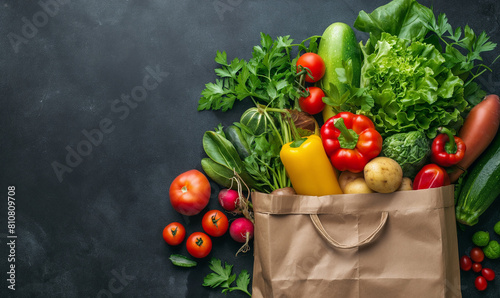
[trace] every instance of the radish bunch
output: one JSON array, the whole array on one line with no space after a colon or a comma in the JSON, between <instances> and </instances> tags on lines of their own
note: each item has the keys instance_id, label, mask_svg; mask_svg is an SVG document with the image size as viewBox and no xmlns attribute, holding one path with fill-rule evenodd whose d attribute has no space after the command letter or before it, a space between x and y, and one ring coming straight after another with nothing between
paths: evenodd
<instances>
[{"instance_id":1,"label":"radish bunch","mask_svg":"<svg viewBox=\"0 0 500 298\"><path fill-rule=\"evenodd\" d=\"M219 202L222 208L231 213L244 215L237 218L231 222L229 230L231 238L237 242L245 244L238 250L237 254L240 252L246 253L250 248L249 241L253 239L254 233L253 213L248 209L253 207L252 206L248 199L242 196L238 191L230 189L222 189L218 195Z\"/></svg>"}]
</instances>

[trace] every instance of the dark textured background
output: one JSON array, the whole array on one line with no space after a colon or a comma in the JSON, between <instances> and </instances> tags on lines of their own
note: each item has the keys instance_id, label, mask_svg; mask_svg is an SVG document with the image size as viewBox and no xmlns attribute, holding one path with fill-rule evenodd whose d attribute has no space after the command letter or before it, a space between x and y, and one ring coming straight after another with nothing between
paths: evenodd
<instances>
[{"instance_id":1,"label":"dark textured background","mask_svg":"<svg viewBox=\"0 0 500 298\"><path fill-rule=\"evenodd\" d=\"M220 291L201 287L203 276L210 272L205 259L194 269L175 268L167 259L171 253L187 254L185 247L171 248L161 238L162 228L171 221L179 221L185 224L189 233L200 229L200 216L184 217L173 211L168 200L168 189L171 181L179 174L192 168L201 169L200 161L204 154L201 142L203 133L221 123L227 125L238 119L248 103L238 103L232 112L197 112L197 103L204 84L215 80L215 50L226 50L230 59L237 57L248 59L261 31L272 36L287 35L298 41L313 35L320 35L329 24L339 21L352 25L360 9L369 12L387 1L378 0L334 1L269 1L223 0L212 1L116 0L62 1L47 19L43 19L41 6L35 1L0 0L0 53L1 149L0 160L2 197L0 219L0 297L11 296L13 292L7 290L6 201L7 185L16 185L17 213L17 297L106 297L105 293L114 297L225 297ZM451 1L420 2L447 14L453 27L469 25L478 32L485 30L497 44L500 40L499 20L500 4L497 0L459 0ZM102 119L109 119L113 127L71 173L65 173L60 182L50 164L56 161L64 164L68 146L75 149L85 137L81 131L97 129ZM148 91L146 100L126 112L123 104L115 105L122 94L129 94L144 81L148 66L168 73L154 90ZM227 236L214 240L213 256L235 264L235 271L252 270L252 253L233 257L239 246ZM470 235L477 229L492 229L493 223L500 219L498 199L475 228L459 233L461 254L471 249ZM474 273L462 274L463 297L498 297L500 292L498 276L485 293L478 293L473 286ZM500 93L500 70L498 62L483 80L485 89L492 93ZM26 32L29 37L16 48L11 45L8 35L22 35L26 21L32 21L34 16L40 27L36 32ZM500 274L500 260L484 262ZM487 65L499 51L485 55ZM225 5L228 10L218 13L215 5ZM116 275L125 275L129 278L116 283ZM212 183L214 199L219 189ZM216 201L212 200L209 207L218 208ZM227 297L245 297L236 292ZM111 293L110 283L119 289ZM357 32L359 40L367 36Z\"/></svg>"}]
</instances>

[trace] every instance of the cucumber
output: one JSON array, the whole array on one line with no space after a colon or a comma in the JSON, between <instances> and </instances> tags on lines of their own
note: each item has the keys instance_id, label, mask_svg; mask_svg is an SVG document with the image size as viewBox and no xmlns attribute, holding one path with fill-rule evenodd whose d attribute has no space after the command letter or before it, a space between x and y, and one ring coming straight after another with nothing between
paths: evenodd
<instances>
[{"instance_id":1,"label":"cucumber","mask_svg":"<svg viewBox=\"0 0 500 298\"><path fill-rule=\"evenodd\" d=\"M339 82L335 68L343 68L343 62L352 61L353 75L352 86L359 87L360 83L362 56L360 47L353 30L349 25L340 22L336 22L327 27L322 36L318 49L318 55L324 60L326 68L325 74L319 82L319 87L329 93L329 87L330 83L336 86L341 96L347 89L346 84ZM326 122L330 117L335 115L335 111L332 106L327 105L323 111L323 120Z\"/></svg>"},{"instance_id":2,"label":"cucumber","mask_svg":"<svg viewBox=\"0 0 500 298\"><path fill-rule=\"evenodd\" d=\"M246 134L240 128L234 125L230 125L232 126L227 127L225 133L227 139L233 144L239 155L242 160L243 160L250 155L251 150L246 139L244 134Z\"/></svg>"},{"instance_id":3,"label":"cucumber","mask_svg":"<svg viewBox=\"0 0 500 298\"><path fill-rule=\"evenodd\" d=\"M494 140L480 156L469 170L464 179L460 191L456 208L456 218L458 222L471 226L475 225L478 221L479 216L484 213L500 194L500 133L497 133Z\"/></svg>"}]
</instances>

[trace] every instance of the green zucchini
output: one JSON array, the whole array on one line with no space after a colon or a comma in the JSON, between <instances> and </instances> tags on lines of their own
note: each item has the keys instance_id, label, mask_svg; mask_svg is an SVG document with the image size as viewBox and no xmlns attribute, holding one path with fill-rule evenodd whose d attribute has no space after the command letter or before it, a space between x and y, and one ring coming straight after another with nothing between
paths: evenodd
<instances>
[{"instance_id":1,"label":"green zucchini","mask_svg":"<svg viewBox=\"0 0 500 298\"><path fill-rule=\"evenodd\" d=\"M341 96L348 89L346 84L339 82L336 68L342 68L344 63L351 59L353 72L352 86L359 87L360 81L362 58L360 47L354 32L350 26L344 23L336 22L327 27L322 36L318 49L318 55L324 60L326 68L325 74L319 82L319 87L328 93L330 84L336 86ZM325 121L336 114L332 106L327 105L323 111L323 120Z\"/></svg>"},{"instance_id":2,"label":"green zucchini","mask_svg":"<svg viewBox=\"0 0 500 298\"><path fill-rule=\"evenodd\" d=\"M458 222L471 226L475 225L478 221L479 216L484 213L500 194L500 133L497 133L496 137L479 158L475 162L466 174L460 191L456 208L456 217Z\"/></svg>"}]
</instances>

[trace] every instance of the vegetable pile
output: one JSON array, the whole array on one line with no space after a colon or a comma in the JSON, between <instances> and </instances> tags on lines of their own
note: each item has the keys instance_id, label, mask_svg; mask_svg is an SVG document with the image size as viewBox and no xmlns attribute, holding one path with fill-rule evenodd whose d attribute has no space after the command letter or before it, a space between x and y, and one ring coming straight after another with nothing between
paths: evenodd
<instances>
[{"instance_id":1,"label":"vegetable pile","mask_svg":"<svg viewBox=\"0 0 500 298\"><path fill-rule=\"evenodd\" d=\"M469 271L471 270L476 273L480 273L480 275L476 276L474 284L478 291L483 291L487 289L488 282L494 281L496 276L495 272L491 269L483 266L483 260L486 264L489 260L495 260L500 258L500 245L497 240L490 240L490 233L486 231L476 231L472 237L472 241L475 246L471 249L469 254L464 254L460 259L460 268L464 271ZM500 221L498 221L494 227L495 234L500 235Z\"/></svg>"},{"instance_id":2,"label":"vegetable pile","mask_svg":"<svg viewBox=\"0 0 500 298\"><path fill-rule=\"evenodd\" d=\"M244 245L235 254L248 252L254 231L251 192L262 192L277 195L305 195L314 196L369 193L387 193L440 187L456 183L456 213L458 222L472 226L500 194L500 137L497 133L500 122L500 99L495 95L487 95L475 80L491 68L482 63L481 53L494 50L496 46L483 31L478 36L469 26L453 29L444 13L436 17L433 11L414 0L394 0L370 13L360 12L353 26L338 22L329 26L321 36L314 35L296 44L289 36L272 37L261 32L259 45L253 47L252 57L248 61L237 58L229 60L226 52L217 51L215 61L218 65L215 81L206 84L198 104L198 110L231 110L236 102L245 101L253 106L238 117L238 122L223 124L205 132L202 141L206 156L200 162L205 175L196 169L182 174L172 182L170 194L173 208L185 216L197 214L206 207L210 193L207 177L223 188L217 196L221 209L206 212L202 220L204 232L195 232L187 239L187 250L194 258L204 258L210 254L212 237L221 237L229 231L230 238ZM223 292L240 290L250 295L247 289L249 277L245 271L236 279L227 263L224 268L220 260L213 260L210 265L214 273L206 277L204 286L223 287ZM165 242L175 246L184 241L185 229L178 223L173 223L164 230ZM500 254L499 242L486 240L486 233L474 238L488 259ZM483 273L476 285L480 290L495 274L483 267ZM477 269L481 262L466 256L462 261L464 270ZM353 28L370 34L367 41L358 41ZM174 256L180 266L196 266L195 262ZM227 218L224 212L236 218Z\"/></svg>"}]
</instances>

